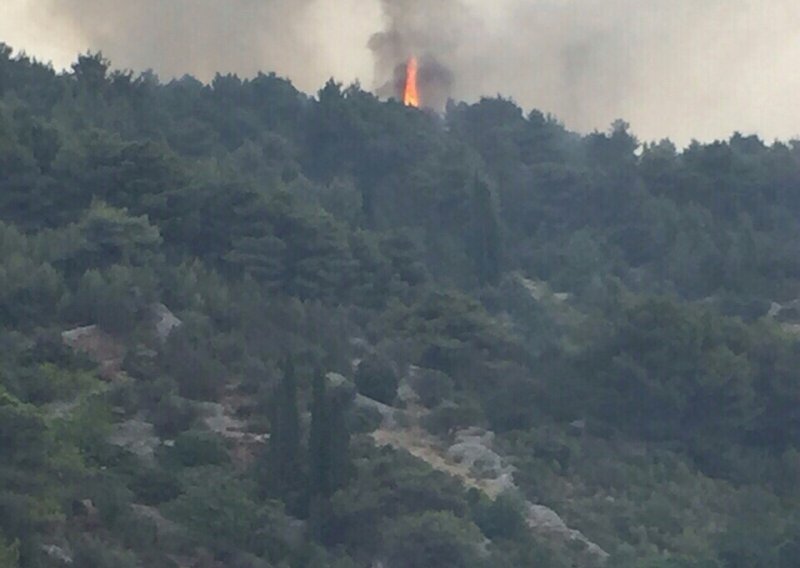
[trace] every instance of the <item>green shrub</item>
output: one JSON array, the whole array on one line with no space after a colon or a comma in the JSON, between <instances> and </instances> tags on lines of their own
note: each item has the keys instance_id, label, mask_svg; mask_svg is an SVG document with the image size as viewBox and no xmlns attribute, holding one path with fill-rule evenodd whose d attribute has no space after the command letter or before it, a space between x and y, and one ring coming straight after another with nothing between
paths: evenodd
<instances>
[{"instance_id":1,"label":"green shrub","mask_svg":"<svg viewBox=\"0 0 800 568\"><path fill-rule=\"evenodd\" d=\"M212 433L193 431L188 431L179 435L175 440L173 446L164 450L166 461L185 467L194 467L206 465L220 465L229 463L230 459L223 440L218 436Z\"/></svg>"},{"instance_id":2,"label":"green shrub","mask_svg":"<svg viewBox=\"0 0 800 568\"><path fill-rule=\"evenodd\" d=\"M359 392L365 396L386 404L390 404L395 400L399 380L391 362L379 356L369 356L359 363L355 376L355 383Z\"/></svg>"},{"instance_id":3,"label":"green shrub","mask_svg":"<svg viewBox=\"0 0 800 568\"><path fill-rule=\"evenodd\" d=\"M163 469L155 467L150 468L143 468L137 471L135 476L129 484L130 489L135 493L136 501L148 505L157 505L171 500L175 498L179 495L181 490L179 481L174 474Z\"/></svg>"},{"instance_id":4,"label":"green shrub","mask_svg":"<svg viewBox=\"0 0 800 568\"><path fill-rule=\"evenodd\" d=\"M466 400L459 403L453 402L444 402L438 406L422 419L422 423L426 430L435 435L441 436L450 435L459 430L467 427L481 424L485 420L480 407L473 401Z\"/></svg>"},{"instance_id":5,"label":"green shrub","mask_svg":"<svg viewBox=\"0 0 800 568\"><path fill-rule=\"evenodd\" d=\"M84 483L84 498L89 498L98 511L101 519L106 526L113 526L127 511L132 501L133 494L125 484L123 479L110 475L98 475Z\"/></svg>"},{"instance_id":6,"label":"green shrub","mask_svg":"<svg viewBox=\"0 0 800 568\"><path fill-rule=\"evenodd\" d=\"M365 406L355 406L350 418L351 424L351 431L354 433L367 433L372 432L380 426L383 420L383 416L380 411L374 408Z\"/></svg>"},{"instance_id":7,"label":"green shrub","mask_svg":"<svg viewBox=\"0 0 800 568\"><path fill-rule=\"evenodd\" d=\"M73 565L82 567L103 568L140 568L141 566L137 560L135 555L130 552L121 550L109 543L100 540L94 537L87 537L74 545Z\"/></svg>"},{"instance_id":8,"label":"green shrub","mask_svg":"<svg viewBox=\"0 0 800 568\"><path fill-rule=\"evenodd\" d=\"M164 514L190 529L191 538L203 546L218 552L239 548L250 551L261 544L255 536L262 521L261 509L255 500L250 485L234 476L230 471L215 465L186 469L180 477L184 491L177 499L163 506Z\"/></svg>"},{"instance_id":9,"label":"green shrub","mask_svg":"<svg viewBox=\"0 0 800 568\"><path fill-rule=\"evenodd\" d=\"M225 368L215 355L209 337L205 335L205 330L192 330L189 323L171 334L162 354L161 361L169 374L177 383L181 396L195 400L205 400L212 401L217 399L223 386L226 373Z\"/></svg>"},{"instance_id":10,"label":"green shrub","mask_svg":"<svg viewBox=\"0 0 800 568\"><path fill-rule=\"evenodd\" d=\"M19 541L10 542L0 534L0 567L5 568L17 568L19 560Z\"/></svg>"},{"instance_id":11,"label":"green shrub","mask_svg":"<svg viewBox=\"0 0 800 568\"><path fill-rule=\"evenodd\" d=\"M453 396L454 386L454 381L446 373L432 369L420 369L411 377L411 385L418 396L422 404L428 408L432 408L449 398Z\"/></svg>"},{"instance_id":12,"label":"green shrub","mask_svg":"<svg viewBox=\"0 0 800 568\"><path fill-rule=\"evenodd\" d=\"M391 523L384 531L386 544L385 549L388 561L393 568L413 568L432 566L445 566L455 568L470 568L482 565L480 546L482 540L480 532L476 526L455 516L448 512L426 512L421 514L405 516Z\"/></svg>"},{"instance_id":13,"label":"green shrub","mask_svg":"<svg viewBox=\"0 0 800 568\"><path fill-rule=\"evenodd\" d=\"M176 436L190 428L197 418L198 413L196 408L192 402L175 395L167 395L158 402L154 410L151 412L150 419L154 426L156 432L160 437L169 438Z\"/></svg>"},{"instance_id":14,"label":"green shrub","mask_svg":"<svg viewBox=\"0 0 800 568\"><path fill-rule=\"evenodd\" d=\"M481 499L475 506L472 514L473 520L487 538L493 539L498 538L512 539L520 535L526 528L523 506L520 500L514 496L507 493L503 493L493 500L487 499Z\"/></svg>"}]
</instances>

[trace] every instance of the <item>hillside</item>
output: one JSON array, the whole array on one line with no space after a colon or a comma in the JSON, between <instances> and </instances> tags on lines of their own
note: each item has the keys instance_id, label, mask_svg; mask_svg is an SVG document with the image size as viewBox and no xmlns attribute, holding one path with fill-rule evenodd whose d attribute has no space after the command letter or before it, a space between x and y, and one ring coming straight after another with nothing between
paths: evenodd
<instances>
[{"instance_id":1,"label":"hillside","mask_svg":"<svg viewBox=\"0 0 800 568\"><path fill-rule=\"evenodd\" d=\"M61 73L0 47L0 568L97 567L541 567L702 568L795 567L800 550L800 145L735 134L728 140L678 149L668 141L641 144L622 120L588 136L568 131L555 117L523 110L502 97L449 105L443 116L330 82L312 96L272 73L246 79L222 74L206 85L188 76L163 84L152 74L114 70L99 53L80 56L70 72Z\"/></svg>"}]
</instances>

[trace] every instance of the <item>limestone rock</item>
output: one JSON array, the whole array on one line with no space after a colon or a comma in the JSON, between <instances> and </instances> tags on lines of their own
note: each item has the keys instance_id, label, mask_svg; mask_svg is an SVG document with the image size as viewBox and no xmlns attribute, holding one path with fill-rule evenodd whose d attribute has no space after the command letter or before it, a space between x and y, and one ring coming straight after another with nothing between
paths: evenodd
<instances>
[{"instance_id":1,"label":"limestone rock","mask_svg":"<svg viewBox=\"0 0 800 568\"><path fill-rule=\"evenodd\" d=\"M178 318L163 304L154 304L152 308L155 324L155 331L156 335L161 342L165 342L174 329L178 328L182 325L182 321Z\"/></svg>"},{"instance_id":2,"label":"limestone rock","mask_svg":"<svg viewBox=\"0 0 800 568\"><path fill-rule=\"evenodd\" d=\"M502 458L491 448L494 437L493 433L474 428L460 431L456 433L456 443L449 447L446 454L456 462L465 464L477 477L495 479L506 473L511 474L514 469L504 465Z\"/></svg>"},{"instance_id":3,"label":"limestone rock","mask_svg":"<svg viewBox=\"0 0 800 568\"><path fill-rule=\"evenodd\" d=\"M47 557L61 565L73 565L73 560L71 552L60 546L53 544L42 544L41 549Z\"/></svg>"},{"instance_id":4,"label":"limestone rock","mask_svg":"<svg viewBox=\"0 0 800 568\"><path fill-rule=\"evenodd\" d=\"M528 504L527 516L526 521L529 527L536 532L550 536L565 543L576 542L583 546L587 554L594 557L603 562L609 557L609 554L596 544L588 540L581 532L574 529L570 529L559 515L554 511L546 506L534 504Z\"/></svg>"},{"instance_id":5,"label":"limestone rock","mask_svg":"<svg viewBox=\"0 0 800 568\"><path fill-rule=\"evenodd\" d=\"M138 418L136 418L116 424L113 432L109 437L109 443L124 448L140 458L149 459L153 458L155 450L160 444L160 440L155 434L154 428L153 424L144 421Z\"/></svg>"},{"instance_id":6,"label":"limestone rock","mask_svg":"<svg viewBox=\"0 0 800 568\"><path fill-rule=\"evenodd\" d=\"M106 380L112 380L119 374L126 351L125 347L113 337L96 325L89 325L62 332L62 342L73 350L85 353L91 360L100 366L100 377Z\"/></svg>"}]
</instances>

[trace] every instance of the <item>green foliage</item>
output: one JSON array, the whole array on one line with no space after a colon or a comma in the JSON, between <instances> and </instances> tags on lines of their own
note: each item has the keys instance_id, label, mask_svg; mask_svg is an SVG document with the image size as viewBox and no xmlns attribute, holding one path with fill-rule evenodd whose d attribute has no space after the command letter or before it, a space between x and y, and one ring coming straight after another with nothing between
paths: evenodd
<instances>
[{"instance_id":1,"label":"green foliage","mask_svg":"<svg viewBox=\"0 0 800 568\"><path fill-rule=\"evenodd\" d=\"M424 427L430 432L436 435L443 436L450 436L459 430L471 426L480 424L484 421L484 417L480 407L476 403L463 399L456 402L452 401L445 401L433 409L429 414L424 417L423 422Z\"/></svg>"},{"instance_id":2,"label":"green foliage","mask_svg":"<svg viewBox=\"0 0 800 568\"><path fill-rule=\"evenodd\" d=\"M90 395L81 401L69 416L64 419L60 426L62 434L75 445L85 457L96 462L102 463L109 459L112 451L107 439L111 431L112 417L112 412L106 400L101 395Z\"/></svg>"},{"instance_id":3,"label":"green foliage","mask_svg":"<svg viewBox=\"0 0 800 568\"><path fill-rule=\"evenodd\" d=\"M665 299L650 299L634 303L620 314L612 332L581 356L578 363L582 372L594 374L598 379L584 395L591 412L629 431L635 431L647 437L662 439L685 439L705 435L743 440L744 433L756 427L760 410L755 393L765 368L760 368L755 340L740 323L715 316L712 312L685 307Z\"/></svg>"},{"instance_id":4,"label":"green foliage","mask_svg":"<svg viewBox=\"0 0 800 568\"><path fill-rule=\"evenodd\" d=\"M181 475L182 494L175 500L162 507L169 517L190 528L193 539L215 550L222 550L238 547L250 549L257 544L253 541L259 528L260 513L258 505L253 498L251 488L244 482L236 478L228 470L215 466L205 466L187 470Z\"/></svg>"},{"instance_id":5,"label":"green foliage","mask_svg":"<svg viewBox=\"0 0 800 568\"><path fill-rule=\"evenodd\" d=\"M96 323L109 332L120 334L133 330L147 314L147 310L154 298L155 288L152 272L121 265L114 265L106 271L92 269L84 273L79 283L74 299L73 310L76 316L86 323Z\"/></svg>"},{"instance_id":6,"label":"green foliage","mask_svg":"<svg viewBox=\"0 0 800 568\"><path fill-rule=\"evenodd\" d=\"M272 399L270 438L267 452L262 466L265 470L264 481L266 494L280 498L298 508L298 497L303 488L304 478L301 457L301 438L297 379L292 358L287 358L283 365L281 382L278 387L278 392Z\"/></svg>"},{"instance_id":7,"label":"green foliage","mask_svg":"<svg viewBox=\"0 0 800 568\"><path fill-rule=\"evenodd\" d=\"M157 467L136 468L137 469L128 485L134 494L136 499L146 505L158 505L172 500L179 496L181 491L181 487L178 479L174 473Z\"/></svg>"},{"instance_id":8,"label":"green foliage","mask_svg":"<svg viewBox=\"0 0 800 568\"><path fill-rule=\"evenodd\" d=\"M138 568L142 566L138 561L135 555L130 552L109 545L108 543L93 537L87 537L79 542L75 548L73 560L74 563L81 566L95 566L98 568Z\"/></svg>"},{"instance_id":9,"label":"green foliage","mask_svg":"<svg viewBox=\"0 0 800 568\"><path fill-rule=\"evenodd\" d=\"M146 216L136 217L129 216L126 210L112 207L100 201L94 201L78 225L82 245L77 253L86 266L106 266L117 263L139 265L149 261L151 252L161 244L161 237L157 228L151 225Z\"/></svg>"},{"instance_id":10,"label":"green foliage","mask_svg":"<svg viewBox=\"0 0 800 568\"><path fill-rule=\"evenodd\" d=\"M19 564L19 541L9 542L0 534L0 565L4 568L18 568Z\"/></svg>"},{"instance_id":11,"label":"green foliage","mask_svg":"<svg viewBox=\"0 0 800 568\"><path fill-rule=\"evenodd\" d=\"M170 335L160 355L162 366L176 382L181 396L197 400L216 400L223 386L225 371L224 366L216 355L207 332L202 323L196 326L192 322L188 322Z\"/></svg>"},{"instance_id":12,"label":"green foliage","mask_svg":"<svg viewBox=\"0 0 800 568\"><path fill-rule=\"evenodd\" d=\"M353 410L351 421L351 429L354 434L363 433L369 433L374 431L382 425L383 417L380 410L371 406L361 405L356 405Z\"/></svg>"},{"instance_id":13,"label":"green foliage","mask_svg":"<svg viewBox=\"0 0 800 568\"><path fill-rule=\"evenodd\" d=\"M378 450L370 447L363 459L357 460L355 476L350 484L336 493L331 500L332 516L329 535L332 541L345 544L349 550L364 549L374 554L381 549L381 523L386 519L393 519L402 515L422 513L427 510L449 511L461 517L466 512L467 506L463 490L458 481L441 472L433 470L407 453L399 452L385 448Z\"/></svg>"},{"instance_id":14,"label":"green foliage","mask_svg":"<svg viewBox=\"0 0 800 568\"><path fill-rule=\"evenodd\" d=\"M430 408L434 407L453 396L454 388L454 381L445 373L431 369L420 369L411 376L411 384L423 405Z\"/></svg>"},{"instance_id":15,"label":"green foliage","mask_svg":"<svg viewBox=\"0 0 800 568\"><path fill-rule=\"evenodd\" d=\"M491 192L485 183L475 178L472 199L472 225L467 236L468 247L469 253L475 264L479 282L483 284L497 284L501 271L501 243L500 226Z\"/></svg>"},{"instance_id":16,"label":"green foliage","mask_svg":"<svg viewBox=\"0 0 800 568\"><path fill-rule=\"evenodd\" d=\"M797 492L800 404L797 286L800 276L800 146L740 135L679 150L669 141L641 145L623 120L588 136L569 132L556 119L499 97L448 105L444 119L330 81L312 98L273 74L216 76L208 85L188 76L162 85L153 74L114 70L101 53L83 55L63 74L0 45L0 483L0 564L43 565L42 544L57 534L74 552L76 566L164 566L202 546L218 557L193 559L234 566L425 565L559 566L578 560L582 553L521 531L518 507L509 498L468 500L461 484L401 452L374 448L371 438L349 432L375 430L381 418L350 407L354 391L328 371L354 377L358 391L389 404L396 398L397 374L406 370L423 406L425 434L445 438L459 428L485 424L497 434L495 449L517 468L514 479L529 500L546 504L613 555L608 564L635 567L794 566L798 555ZM117 421L148 420L163 440L155 463L108 442ZM77 355L62 343L62 330L99 323L120 349ZM230 443L197 429L198 400L215 401L242 425ZM155 304L167 304L184 322L167 337L154 330ZM123 371L108 388L96 378L98 367L115 370L124 351ZM72 499L90 499L97 515L69 513ZM309 522L306 534L282 509ZM282 363L291 352L296 370Z\"/></svg>"},{"instance_id":17,"label":"green foliage","mask_svg":"<svg viewBox=\"0 0 800 568\"><path fill-rule=\"evenodd\" d=\"M311 413L312 420L308 443L309 455L308 461L309 467L309 511L312 533L321 542L329 543L333 542L330 499L336 491L346 486L351 474L350 449L350 436L348 415L354 394L346 385L328 385L329 379L317 372L313 379Z\"/></svg>"},{"instance_id":18,"label":"green foliage","mask_svg":"<svg viewBox=\"0 0 800 568\"><path fill-rule=\"evenodd\" d=\"M460 293L449 291L432 293L423 298L410 309L398 312L394 323L405 334L415 342L419 351L419 361L423 366L444 372L454 378L457 387L478 389L489 388L494 385L481 382L486 363L491 360L524 359L526 355L517 338L505 327L488 313L479 303Z\"/></svg>"},{"instance_id":19,"label":"green foliage","mask_svg":"<svg viewBox=\"0 0 800 568\"><path fill-rule=\"evenodd\" d=\"M164 459L166 463L172 463L182 467L193 467L219 465L225 465L230 461L224 441L216 434L191 430L179 434L175 439L172 446L164 450Z\"/></svg>"},{"instance_id":20,"label":"green foliage","mask_svg":"<svg viewBox=\"0 0 800 568\"><path fill-rule=\"evenodd\" d=\"M82 492L81 497L88 498L98 512L100 521L107 526L115 526L124 516L131 501L132 494L125 484L124 480L111 475L101 473L91 477Z\"/></svg>"},{"instance_id":21,"label":"green foliage","mask_svg":"<svg viewBox=\"0 0 800 568\"><path fill-rule=\"evenodd\" d=\"M47 454L50 439L46 423L41 415L34 406L23 403L0 387L0 445L3 449L4 460L6 464L27 467L41 465Z\"/></svg>"},{"instance_id":22,"label":"green foliage","mask_svg":"<svg viewBox=\"0 0 800 568\"><path fill-rule=\"evenodd\" d=\"M519 536L527 530L524 516L523 505L518 496L504 493L493 500L481 499L473 508L472 517L474 522L486 537L492 540L499 538L512 540Z\"/></svg>"},{"instance_id":23,"label":"green foliage","mask_svg":"<svg viewBox=\"0 0 800 568\"><path fill-rule=\"evenodd\" d=\"M34 252L34 242L23 235L12 225L7 225L0 222L0 312L5 322L28 327L33 323L42 322L45 313L60 302L65 293L63 276L48 262L41 258Z\"/></svg>"},{"instance_id":24,"label":"green foliage","mask_svg":"<svg viewBox=\"0 0 800 568\"><path fill-rule=\"evenodd\" d=\"M399 380L396 372L390 361L378 355L370 355L361 361L357 367L354 379L359 392L365 396L386 404L391 404L396 397Z\"/></svg>"},{"instance_id":25,"label":"green foliage","mask_svg":"<svg viewBox=\"0 0 800 568\"><path fill-rule=\"evenodd\" d=\"M449 566L461 568L482 566L480 549L481 535L476 526L464 521L446 512L428 512L418 515L403 516L389 525L385 530L387 560L393 566L403 567L430 566Z\"/></svg>"},{"instance_id":26,"label":"green foliage","mask_svg":"<svg viewBox=\"0 0 800 568\"><path fill-rule=\"evenodd\" d=\"M173 438L179 434L189 429L196 420L198 413L192 402L182 398L170 392L158 397L158 401L152 410L150 418L158 435L167 438Z\"/></svg>"}]
</instances>

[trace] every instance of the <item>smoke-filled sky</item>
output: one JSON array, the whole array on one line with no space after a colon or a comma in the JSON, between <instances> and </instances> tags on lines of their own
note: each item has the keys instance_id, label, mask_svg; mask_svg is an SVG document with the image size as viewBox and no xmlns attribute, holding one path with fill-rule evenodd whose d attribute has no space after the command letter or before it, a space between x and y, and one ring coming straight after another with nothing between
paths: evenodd
<instances>
[{"instance_id":1,"label":"smoke-filled sky","mask_svg":"<svg viewBox=\"0 0 800 568\"><path fill-rule=\"evenodd\" d=\"M115 66L140 70L153 68L164 80L187 72L208 80L217 71L251 75L260 70L278 72L307 92L314 92L331 76L346 83L359 79L363 87L378 89L390 81L396 66L411 53L436 60L447 72L452 97L472 101L483 95L508 95L527 110L535 108L556 114L568 127L582 131L603 130L616 118L625 118L642 140L669 137L680 143L728 136L735 130L785 139L800 135L800 1L789 0L0 0L0 40L62 69L80 52L102 50Z\"/></svg>"}]
</instances>

